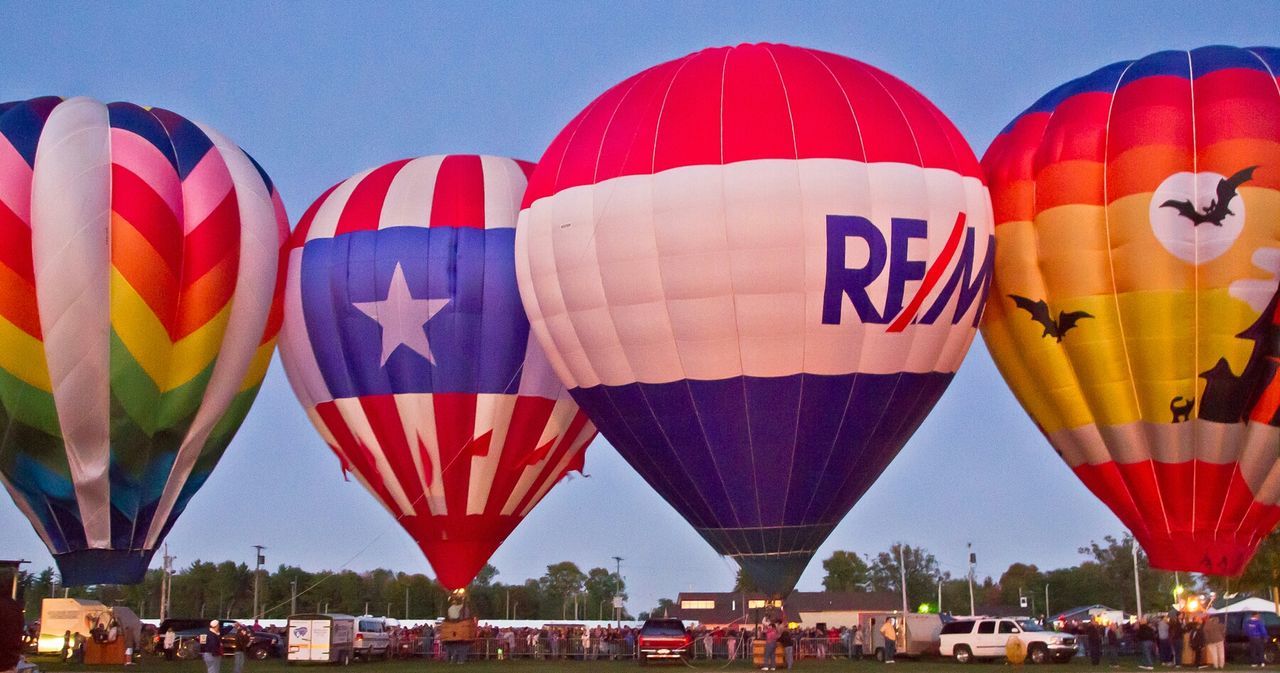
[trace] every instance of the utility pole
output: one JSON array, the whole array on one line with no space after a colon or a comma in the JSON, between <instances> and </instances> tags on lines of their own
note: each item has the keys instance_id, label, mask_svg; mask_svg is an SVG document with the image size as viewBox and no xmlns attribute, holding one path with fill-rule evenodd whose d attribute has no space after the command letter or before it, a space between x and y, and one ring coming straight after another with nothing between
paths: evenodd
<instances>
[{"instance_id":1,"label":"utility pole","mask_svg":"<svg viewBox=\"0 0 1280 673\"><path fill-rule=\"evenodd\" d=\"M1048 620L1049 612L1049 585L1047 582L1045 585L1045 592L1044 613L1046 620Z\"/></svg>"},{"instance_id":2,"label":"utility pole","mask_svg":"<svg viewBox=\"0 0 1280 673\"><path fill-rule=\"evenodd\" d=\"M1138 548L1136 538L1131 540L1131 547L1133 559L1135 593L1136 603L1136 612L1140 620L1143 617L1141 592L1139 577Z\"/></svg>"},{"instance_id":3,"label":"utility pole","mask_svg":"<svg viewBox=\"0 0 1280 673\"><path fill-rule=\"evenodd\" d=\"M297 614L297 580L296 578L291 581L291 591L290 614Z\"/></svg>"},{"instance_id":4,"label":"utility pole","mask_svg":"<svg viewBox=\"0 0 1280 673\"><path fill-rule=\"evenodd\" d=\"M617 626L620 630L620 621L622 609L618 600L619 596L615 596L614 610ZM624 559L618 555L613 557L616 563L616 576L620 587L623 579L622 578L620 569L621 563Z\"/></svg>"},{"instance_id":5,"label":"utility pole","mask_svg":"<svg viewBox=\"0 0 1280 673\"><path fill-rule=\"evenodd\" d=\"M166 542L164 549L162 558L163 562L161 589L160 616L161 621L167 618L169 614L171 603L171 588L173 569L173 562L177 558L170 555L168 551L168 546Z\"/></svg>"},{"instance_id":6,"label":"utility pole","mask_svg":"<svg viewBox=\"0 0 1280 673\"><path fill-rule=\"evenodd\" d=\"M511 611L510 592L509 588L505 590L505 611L506 619L509 620L511 619Z\"/></svg>"},{"instance_id":7,"label":"utility pole","mask_svg":"<svg viewBox=\"0 0 1280 673\"><path fill-rule=\"evenodd\" d=\"M898 557L900 569L900 582L902 601L902 609L903 619L906 619L905 615L909 612L906 582L905 568L903 550L903 543L898 543Z\"/></svg>"},{"instance_id":8,"label":"utility pole","mask_svg":"<svg viewBox=\"0 0 1280 673\"><path fill-rule=\"evenodd\" d=\"M409 616L409 604L410 606L409 598L410 594L409 587L406 586L405 591L405 606L404 619L408 620Z\"/></svg>"},{"instance_id":9,"label":"utility pole","mask_svg":"<svg viewBox=\"0 0 1280 673\"><path fill-rule=\"evenodd\" d=\"M256 623L260 616L259 609L260 604L259 599L260 571L265 558L261 552L266 548L261 545L253 545L256 551L255 561L254 590L253 620Z\"/></svg>"},{"instance_id":10,"label":"utility pole","mask_svg":"<svg viewBox=\"0 0 1280 673\"><path fill-rule=\"evenodd\" d=\"M972 543L968 543L969 568L968 579L968 583L970 602L970 616L976 616L973 584L974 580L974 567L976 563L976 556L972 550Z\"/></svg>"},{"instance_id":11,"label":"utility pole","mask_svg":"<svg viewBox=\"0 0 1280 673\"><path fill-rule=\"evenodd\" d=\"M940 576L938 579L938 601L937 608L938 614L942 614L942 589L943 581Z\"/></svg>"}]
</instances>

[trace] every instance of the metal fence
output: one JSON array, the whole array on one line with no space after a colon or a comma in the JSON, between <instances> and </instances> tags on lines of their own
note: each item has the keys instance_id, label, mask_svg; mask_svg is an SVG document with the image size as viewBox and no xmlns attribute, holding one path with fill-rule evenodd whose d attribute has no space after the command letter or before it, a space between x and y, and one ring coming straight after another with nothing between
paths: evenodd
<instances>
[{"instance_id":1,"label":"metal fence","mask_svg":"<svg viewBox=\"0 0 1280 673\"><path fill-rule=\"evenodd\" d=\"M635 659L637 652L634 640L570 636L556 638L540 635L533 637L517 634L513 639L503 635L478 639L471 642L468 654L469 659L499 660L514 659L584 661ZM746 636L735 638L721 637L708 639L696 636L688 658L730 660L749 659L752 655L751 638ZM796 639L795 654L797 659L850 658L850 646L846 640L814 637ZM433 638L415 638L400 649L403 653L413 652L413 656L444 660L446 656L444 644Z\"/></svg>"}]
</instances>

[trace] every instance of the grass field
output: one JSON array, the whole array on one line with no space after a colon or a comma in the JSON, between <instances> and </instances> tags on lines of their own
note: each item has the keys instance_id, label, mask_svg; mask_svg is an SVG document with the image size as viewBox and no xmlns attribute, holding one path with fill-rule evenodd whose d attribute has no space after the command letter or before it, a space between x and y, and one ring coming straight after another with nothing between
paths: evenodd
<instances>
[{"instance_id":1,"label":"grass field","mask_svg":"<svg viewBox=\"0 0 1280 673\"><path fill-rule=\"evenodd\" d=\"M752 667L743 662L734 662L697 660L686 664L655 665L642 669L635 661L575 661L515 660L511 661L473 661L465 665L465 670L481 673L522 673L564 671L568 673L620 673L644 670L675 671L694 669L709 671L750 671ZM1077 659L1067 664L1013 667L1002 662L961 665L948 660L930 659L918 661L901 659L887 671L894 673L922 673L926 671L942 671L950 673L1010 673L1012 668L1027 669L1027 673L1043 672L1082 673L1088 671L1139 671L1135 659L1122 659L1119 669L1089 666L1086 660ZM198 661L166 661L153 658L144 658L139 665L131 667L89 666L60 663L56 657L32 658L42 671L59 672L88 672L128 671L132 673L205 673L204 665ZM353 673L418 673L435 669L455 668L443 662L418 659L354 663L349 670ZM829 660L823 662L804 660L796 663L795 670L828 673L886 671L885 665L869 660L858 662ZM248 662L244 673L296 673L300 670L328 670L315 667L299 667L276 659L263 662ZM232 673L232 660L228 658L223 661L221 673ZM1227 670L1249 670L1247 665L1228 665Z\"/></svg>"}]
</instances>

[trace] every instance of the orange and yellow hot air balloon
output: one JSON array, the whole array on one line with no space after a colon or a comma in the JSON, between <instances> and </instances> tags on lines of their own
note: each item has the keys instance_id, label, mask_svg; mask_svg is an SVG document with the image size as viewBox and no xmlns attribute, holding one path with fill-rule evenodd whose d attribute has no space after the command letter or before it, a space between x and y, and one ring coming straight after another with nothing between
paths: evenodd
<instances>
[{"instance_id":1,"label":"orange and yellow hot air balloon","mask_svg":"<svg viewBox=\"0 0 1280 673\"><path fill-rule=\"evenodd\" d=\"M982 159L995 210L997 253L991 296L982 329L985 341L1016 396L1073 471L1133 532L1157 568L1230 575L1240 574L1259 542L1280 520L1280 381L1278 377L1277 280L1280 262L1280 49L1212 46L1188 51L1168 51L1109 66L1053 90L1005 127Z\"/></svg>"}]
</instances>

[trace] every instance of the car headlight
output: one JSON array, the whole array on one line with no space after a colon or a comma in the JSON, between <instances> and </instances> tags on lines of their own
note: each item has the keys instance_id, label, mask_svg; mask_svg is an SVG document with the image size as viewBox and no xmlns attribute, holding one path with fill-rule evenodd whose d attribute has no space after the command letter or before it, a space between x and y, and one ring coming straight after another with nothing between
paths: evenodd
<instances>
[{"instance_id":1,"label":"car headlight","mask_svg":"<svg viewBox=\"0 0 1280 673\"><path fill-rule=\"evenodd\" d=\"M1050 645L1059 645L1063 643L1063 638L1054 636L1056 637L1050 637L1048 641Z\"/></svg>"}]
</instances>

